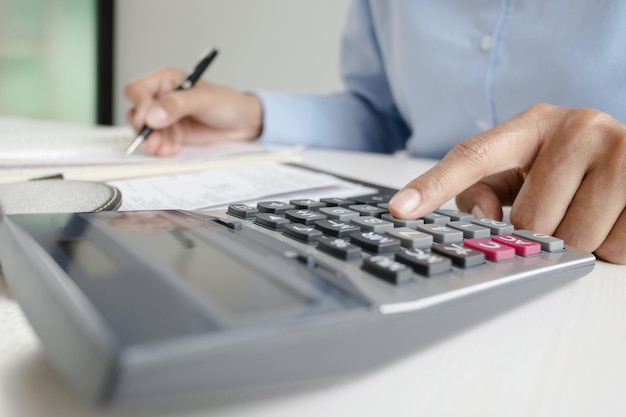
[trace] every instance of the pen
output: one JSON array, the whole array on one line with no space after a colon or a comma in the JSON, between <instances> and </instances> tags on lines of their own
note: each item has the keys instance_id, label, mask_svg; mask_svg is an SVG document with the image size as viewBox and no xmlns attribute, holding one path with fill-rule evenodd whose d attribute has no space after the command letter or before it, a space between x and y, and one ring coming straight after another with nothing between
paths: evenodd
<instances>
[{"instance_id":1,"label":"pen","mask_svg":"<svg viewBox=\"0 0 626 417\"><path fill-rule=\"evenodd\" d=\"M203 54L202 58L194 68L192 72L188 75L180 86L175 90L186 90L192 87L202 75L203 73L218 54L217 49L211 49L207 54ZM153 129L144 125L136 138L131 143L125 152L125 156L131 155L148 136L152 133Z\"/></svg>"}]
</instances>

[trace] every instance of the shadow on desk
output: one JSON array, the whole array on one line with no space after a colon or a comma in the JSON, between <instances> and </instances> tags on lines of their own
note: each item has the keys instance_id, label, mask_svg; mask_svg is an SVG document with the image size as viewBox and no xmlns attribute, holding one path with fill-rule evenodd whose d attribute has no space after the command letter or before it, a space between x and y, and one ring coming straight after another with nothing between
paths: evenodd
<instances>
[{"instance_id":1,"label":"shadow on desk","mask_svg":"<svg viewBox=\"0 0 626 417\"><path fill-rule=\"evenodd\" d=\"M196 396L187 400L178 401L173 406L166 402L149 406L141 405L129 405L106 408L97 408L80 400L58 376L48 363L39 346L13 361L3 370L5 383L0 394L0 401L6 404L19 404L18 408L11 409L7 416L61 416L65 417L90 416L126 417L191 416L204 416L218 414L233 406L251 405L260 406L267 402L273 402L280 398L296 397L300 395L314 395L319 392L333 389L346 382L350 379L292 384L286 386L257 388L253 390L247 390L208 394L200 398ZM14 399L12 401L2 400L3 396Z\"/></svg>"},{"instance_id":2,"label":"shadow on desk","mask_svg":"<svg viewBox=\"0 0 626 417\"><path fill-rule=\"evenodd\" d=\"M44 359L39 343L33 342L26 353L17 355L18 360L12 360L3 376L5 383L10 382L10 389L4 389L0 395L9 395L13 398L25 398L11 415L28 416L60 416L69 417L89 415L100 416L195 416L227 413L231 407L253 408L267 406L277 400L290 402L300 397L317 396L326 391L337 389L360 378L380 372L386 367L402 361L394 361L367 372L345 378L266 387L259 387L241 390L203 394L195 394L191 399L177 397L171 404L166 398L160 399L152 405L125 405L99 409L83 402L73 395ZM490 308L484 308L482 297L477 297L464 303L444 309L437 316L437 323L442 326L430 326L425 335L415 335L421 342L415 344L400 357L405 358L452 335L464 332L485 319L493 316L493 307L501 312L517 306L537 295L527 286L521 286L515 290L503 293L489 304ZM414 322L401 320L394 324L398 331L406 332ZM458 309L475 311L471 317L460 315ZM424 320L432 320L431 316Z\"/></svg>"}]
</instances>

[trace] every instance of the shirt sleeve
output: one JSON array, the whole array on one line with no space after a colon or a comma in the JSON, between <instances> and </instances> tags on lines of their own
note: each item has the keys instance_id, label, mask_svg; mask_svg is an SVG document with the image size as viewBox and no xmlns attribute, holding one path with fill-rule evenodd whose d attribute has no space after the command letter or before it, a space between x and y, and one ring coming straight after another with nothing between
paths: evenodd
<instances>
[{"instance_id":1,"label":"shirt sleeve","mask_svg":"<svg viewBox=\"0 0 626 417\"><path fill-rule=\"evenodd\" d=\"M341 74L347 91L328 95L316 94L289 94L260 91L256 93L262 101L264 109L264 128L261 140L269 143L300 144L312 146L390 153L404 148L410 133L406 124L400 116L395 105L387 79L384 64L377 44L375 32L368 4L366 0L354 0L349 9L341 45Z\"/></svg>"}]
</instances>

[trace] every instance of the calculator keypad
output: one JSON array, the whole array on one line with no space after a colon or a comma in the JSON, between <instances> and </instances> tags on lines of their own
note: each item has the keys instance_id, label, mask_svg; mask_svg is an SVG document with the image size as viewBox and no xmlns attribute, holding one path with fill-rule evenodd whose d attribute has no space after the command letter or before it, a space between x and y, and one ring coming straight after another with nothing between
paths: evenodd
<instances>
[{"instance_id":1,"label":"calculator keypad","mask_svg":"<svg viewBox=\"0 0 626 417\"><path fill-rule=\"evenodd\" d=\"M424 277L433 277L452 270L453 266L463 270L477 268L487 263L503 263L512 262L519 257L532 259L544 252L561 252L566 249L561 239L527 230L515 230L512 224L491 219L476 219L470 214L450 209L440 209L419 219L407 220L394 218L387 210L388 196L365 196L347 199L329 197L318 200L300 199L287 202L275 201L260 202L255 205L233 204L228 207L227 214L250 221L255 224L310 246L337 259L352 263L359 262L362 270L385 282L395 285L403 285L414 281L414 274Z\"/></svg>"}]
</instances>

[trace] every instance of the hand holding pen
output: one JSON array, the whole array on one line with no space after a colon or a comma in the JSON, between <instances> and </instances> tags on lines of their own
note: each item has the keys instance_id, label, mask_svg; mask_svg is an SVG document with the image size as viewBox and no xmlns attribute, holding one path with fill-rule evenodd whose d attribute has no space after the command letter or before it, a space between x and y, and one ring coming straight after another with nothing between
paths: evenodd
<instances>
[{"instance_id":1,"label":"hand holding pen","mask_svg":"<svg viewBox=\"0 0 626 417\"><path fill-rule=\"evenodd\" d=\"M242 92L233 88L212 83L200 78L193 88L181 91L176 90L186 75L182 70L174 68L163 68L129 83L125 88L125 94L134 106L128 111L128 120L138 133L147 125L154 130L144 141L143 149L146 153L164 157L176 155L184 145L202 145L227 141L250 141L260 136L263 129L263 107L259 98L254 94Z\"/></svg>"},{"instance_id":2,"label":"hand holding pen","mask_svg":"<svg viewBox=\"0 0 626 417\"><path fill-rule=\"evenodd\" d=\"M199 79L217 55L218 53L217 49L212 49L207 54L203 54L202 58L194 68L193 70L176 89L178 91L183 91L192 87ZM135 139L131 143L124 154L128 156L134 152L139 146L153 131L151 127L144 125Z\"/></svg>"}]
</instances>

